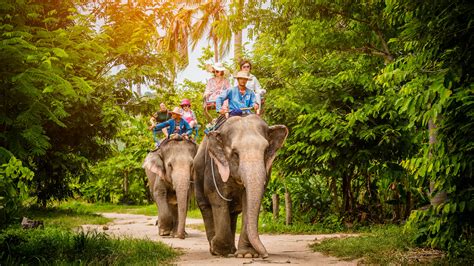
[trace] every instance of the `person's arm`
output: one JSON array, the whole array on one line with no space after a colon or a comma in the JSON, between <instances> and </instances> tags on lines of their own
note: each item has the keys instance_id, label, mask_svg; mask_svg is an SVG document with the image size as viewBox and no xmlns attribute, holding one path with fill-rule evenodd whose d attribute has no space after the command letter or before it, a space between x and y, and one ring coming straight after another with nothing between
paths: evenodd
<instances>
[{"instance_id":1,"label":"person's arm","mask_svg":"<svg viewBox=\"0 0 474 266\"><path fill-rule=\"evenodd\" d=\"M260 95L265 93L266 92L261 86L261 85L258 80L254 75L253 77L255 84L255 93L259 94Z\"/></svg>"},{"instance_id":2,"label":"person's arm","mask_svg":"<svg viewBox=\"0 0 474 266\"><path fill-rule=\"evenodd\" d=\"M184 120L180 120L182 121L186 131L185 132L186 135L191 136L192 134L192 129L188 122Z\"/></svg>"},{"instance_id":3,"label":"person's arm","mask_svg":"<svg viewBox=\"0 0 474 266\"><path fill-rule=\"evenodd\" d=\"M230 92L230 90L223 90L220 95L216 98L216 112L219 113L222 107L222 103L227 99Z\"/></svg>"},{"instance_id":4,"label":"person's arm","mask_svg":"<svg viewBox=\"0 0 474 266\"><path fill-rule=\"evenodd\" d=\"M256 110L258 110L259 109L259 105L256 101L256 96L254 92L252 92L251 91L250 102L248 107L252 107Z\"/></svg>"},{"instance_id":5,"label":"person's arm","mask_svg":"<svg viewBox=\"0 0 474 266\"><path fill-rule=\"evenodd\" d=\"M167 121L157 124L153 129L154 134L156 132L157 132L162 129L169 126L170 124L170 120L167 120Z\"/></svg>"},{"instance_id":6,"label":"person's arm","mask_svg":"<svg viewBox=\"0 0 474 266\"><path fill-rule=\"evenodd\" d=\"M213 78L209 79L206 85L206 88L204 94L204 98L206 101L208 97L212 94L213 88L213 79L211 79Z\"/></svg>"},{"instance_id":7,"label":"person's arm","mask_svg":"<svg viewBox=\"0 0 474 266\"><path fill-rule=\"evenodd\" d=\"M195 122L197 125L198 121L197 123L197 118L194 111L192 110L191 109L192 118Z\"/></svg>"}]
</instances>

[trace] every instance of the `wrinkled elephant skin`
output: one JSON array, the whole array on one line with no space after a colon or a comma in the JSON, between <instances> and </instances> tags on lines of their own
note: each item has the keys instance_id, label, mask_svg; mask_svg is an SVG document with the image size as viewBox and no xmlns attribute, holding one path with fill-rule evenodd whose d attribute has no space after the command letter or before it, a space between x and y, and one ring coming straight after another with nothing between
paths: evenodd
<instances>
[{"instance_id":1,"label":"wrinkled elephant skin","mask_svg":"<svg viewBox=\"0 0 474 266\"><path fill-rule=\"evenodd\" d=\"M217 130L209 133L202 142L194 159L194 174L196 199L203 216L208 240L210 244L210 252L214 255L228 256L230 254L234 254L239 257L268 257L268 253L262 243L258 234L258 219L260 207L266 185L270 176L271 167L277 151L282 145L288 134L288 129L282 125L269 126L259 117L254 115L243 117L231 117ZM237 249L235 245L235 236L237 216L242 212L242 228Z\"/></svg>"},{"instance_id":2,"label":"wrinkled elephant skin","mask_svg":"<svg viewBox=\"0 0 474 266\"><path fill-rule=\"evenodd\" d=\"M188 200L190 193L190 184L192 172L193 159L197 150L197 145L192 142L184 140L169 140L162 143L158 151L150 152L145 159L143 166L148 178L150 190L158 209L159 236L164 236L171 235L183 239L185 238L185 224Z\"/></svg>"}]
</instances>

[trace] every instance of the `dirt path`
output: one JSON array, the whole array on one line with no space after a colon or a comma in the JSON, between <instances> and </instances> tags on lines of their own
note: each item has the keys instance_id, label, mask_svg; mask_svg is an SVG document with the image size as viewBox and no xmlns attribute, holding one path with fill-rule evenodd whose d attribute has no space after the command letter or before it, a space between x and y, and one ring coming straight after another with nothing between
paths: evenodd
<instances>
[{"instance_id":1,"label":"dirt path","mask_svg":"<svg viewBox=\"0 0 474 266\"><path fill-rule=\"evenodd\" d=\"M176 248L183 250L184 254L176 261L177 265L238 265L251 264L255 265L274 264L323 265L356 265L358 261L341 261L336 258L326 256L320 253L316 253L311 251L308 245L316 240L321 240L325 238L331 238L344 236L344 234L312 235L288 235L284 234L276 235L261 235L261 239L266 248L269 253L269 257L265 260L261 259L225 258L213 256L209 253L209 246L204 232L187 227L185 231L189 234L185 240L175 238L163 237L158 236L158 232L155 222L157 217L152 216L110 213L101 213L104 216L115 220L107 225L108 229L106 233L117 236L126 236L135 238L150 239L156 241L160 241ZM92 230L103 231L103 226L91 225L83 225L84 230ZM187 225L203 223L201 219L193 219L187 218Z\"/></svg>"}]
</instances>

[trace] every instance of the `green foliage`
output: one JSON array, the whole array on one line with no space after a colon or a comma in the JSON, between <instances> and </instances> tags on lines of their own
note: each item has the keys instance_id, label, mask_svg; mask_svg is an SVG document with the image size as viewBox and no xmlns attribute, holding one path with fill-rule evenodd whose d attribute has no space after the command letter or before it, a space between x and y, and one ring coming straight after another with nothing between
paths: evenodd
<instances>
[{"instance_id":1,"label":"green foliage","mask_svg":"<svg viewBox=\"0 0 474 266\"><path fill-rule=\"evenodd\" d=\"M298 198L316 198L329 192L332 200L330 209L344 219L359 222L385 222L389 220L399 221L408 217L412 210L427 204L431 196L441 192L447 193L448 199L445 203L413 214L409 224L421 228L417 239L429 246L446 249L453 255L458 244L465 245L472 239L472 152L473 132L472 101L472 37L471 30L473 5L465 1L440 1L430 2L388 1L338 2L328 1L277 1L272 1L272 9L255 11L256 31L259 35L253 57L257 77L268 91L265 117L271 123L280 123L289 126L290 134L276 168L280 175L292 179L287 188L298 207L303 201ZM315 176L324 189L302 189L311 185ZM315 218L326 209L321 203L311 215ZM434 184L434 190L430 192L429 183Z\"/></svg>"},{"instance_id":2,"label":"green foliage","mask_svg":"<svg viewBox=\"0 0 474 266\"><path fill-rule=\"evenodd\" d=\"M103 233L85 232L74 233L55 228L50 228L31 230L26 230L11 228L4 231L0 234L0 249L3 251L0 254L0 261L7 264L103 264L111 264L115 265L130 264L142 264L159 265L168 262L177 256L177 253L170 248L161 243L155 242L148 240L124 239L113 239Z\"/></svg>"},{"instance_id":3,"label":"green foliage","mask_svg":"<svg viewBox=\"0 0 474 266\"><path fill-rule=\"evenodd\" d=\"M34 174L31 170L23 166L21 161L12 156L7 163L0 165L0 228L3 227L16 218L24 202L28 197L28 188L25 184L33 178Z\"/></svg>"},{"instance_id":4,"label":"green foliage","mask_svg":"<svg viewBox=\"0 0 474 266\"><path fill-rule=\"evenodd\" d=\"M406 263L410 262L407 255L408 251L415 247L410 241L410 233L404 233L402 227L398 226L385 226L383 227L373 227L369 232L359 236L342 238L326 239L319 243L312 245L314 251L322 252L326 254L339 257L345 260L363 259L363 263L374 264L401 263Z\"/></svg>"},{"instance_id":5,"label":"green foliage","mask_svg":"<svg viewBox=\"0 0 474 266\"><path fill-rule=\"evenodd\" d=\"M92 169L92 175L87 183L81 188L81 192L86 200L94 202L120 202L140 204L144 203L148 198L148 194L147 180L144 171L141 167L146 154L153 146L151 134L147 129L147 125L144 118L140 117L135 118L130 116L123 124L115 139L110 144L113 150L109 158L103 161L98 162Z\"/></svg>"},{"instance_id":6,"label":"green foliage","mask_svg":"<svg viewBox=\"0 0 474 266\"><path fill-rule=\"evenodd\" d=\"M118 204L104 203L100 202L92 203L83 202L83 201L70 200L68 201L59 203L54 206L60 210L68 211L72 211L78 213L96 213L109 212L120 213L139 214L151 216L155 216L157 212L157 208L155 203L150 204L146 205L136 205Z\"/></svg>"},{"instance_id":7,"label":"green foliage","mask_svg":"<svg viewBox=\"0 0 474 266\"><path fill-rule=\"evenodd\" d=\"M63 206L56 207L38 208L33 206L22 210L23 216L36 220L42 220L45 228L57 228L69 230L76 230L85 224L98 224L102 225L112 221L112 219L106 218L100 215L94 213L88 210L70 208L62 207Z\"/></svg>"}]
</instances>

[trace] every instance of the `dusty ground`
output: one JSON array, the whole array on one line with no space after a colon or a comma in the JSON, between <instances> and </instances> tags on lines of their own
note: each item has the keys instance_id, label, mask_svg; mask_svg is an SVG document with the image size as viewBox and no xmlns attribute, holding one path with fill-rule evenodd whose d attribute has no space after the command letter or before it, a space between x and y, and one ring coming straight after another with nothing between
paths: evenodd
<instances>
[{"instance_id":1,"label":"dusty ground","mask_svg":"<svg viewBox=\"0 0 474 266\"><path fill-rule=\"evenodd\" d=\"M327 238L341 237L345 234L313 235L288 235L284 234L276 235L261 235L261 239L266 248L270 256L266 259L225 258L213 256L209 253L209 245L204 232L187 227L185 231L189 234L185 240L175 238L163 237L158 236L158 232L155 222L157 217L150 216L112 213L102 213L103 216L114 219L114 221L108 224L106 232L112 235L148 239L163 242L175 248L183 250L184 254L176 262L177 265L238 265L251 264L256 265L273 264L323 265L357 265L357 261L341 261L336 258L313 252L308 246L316 240L320 240ZM84 230L91 230L104 231L104 227L95 225L83 225ZM187 225L203 223L201 219L191 219L187 218Z\"/></svg>"}]
</instances>

